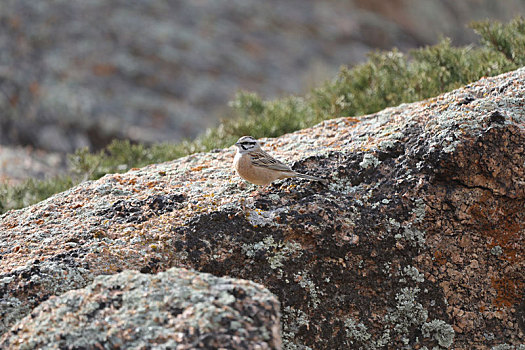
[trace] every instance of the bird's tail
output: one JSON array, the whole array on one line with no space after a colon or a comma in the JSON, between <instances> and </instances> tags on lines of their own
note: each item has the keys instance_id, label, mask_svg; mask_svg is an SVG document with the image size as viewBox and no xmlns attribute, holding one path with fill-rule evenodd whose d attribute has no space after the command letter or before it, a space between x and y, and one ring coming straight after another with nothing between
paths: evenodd
<instances>
[{"instance_id":1,"label":"bird's tail","mask_svg":"<svg viewBox=\"0 0 525 350\"><path fill-rule=\"evenodd\" d=\"M296 177L297 177L314 181L318 181L323 183L324 184L328 184L328 181L325 179L324 179L317 177L304 174L298 173L296 173Z\"/></svg>"}]
</instances>

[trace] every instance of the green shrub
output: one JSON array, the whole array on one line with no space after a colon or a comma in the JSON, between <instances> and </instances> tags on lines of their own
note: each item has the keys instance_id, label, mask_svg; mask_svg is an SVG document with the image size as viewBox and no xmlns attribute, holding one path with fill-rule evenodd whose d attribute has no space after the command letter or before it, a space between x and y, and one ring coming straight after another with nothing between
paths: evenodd
<instances>
[{"instance_id":1,"label":"green shrub","mask_svg":"<svg viewBox=\"0 0 525 350\"><path fill-rule=\"evenodd\" d=\"M39 180L29 179L21 184L17 185L0 184L0 212L2 213L11 209L18 209L40 201L51 196L56 193L64 191L76 184L70 176L62 176L44 180Z\"/></svg>"},{"instance_id":2,"label":"green shrub","mask_svg":"<svg viewBox=\"0 0 525 350\"><path fill-rule=\"evenodd\" d=\"M502 24L497 22L487 21L475 22L470 25L482 38L482 44L486 47L503 54L509 61L513 62L516 66L520 67L525 65L525 21L523 17L518 17L507 24Z\"/></svg>"},{"instance_id":3,"label":"green shrub","mask_svg":"<svg viewBox=\"0 0 525 350\"><path fill-rule=\"evenodd\" d=\"M101 152L91 153L85 149L78 151L69 158L72 165L71 176L41 182L31 180L22 185L10 187L4 184L0 190L0 210L4 211L10 208L16 208L33 203L86 179L97 179L107 173L123 172L133 167L141 167L148 164L162 162L197 152L203 152L232 145L240 136L249 135L256 137L273 137L314 125L322 120L344 116L356 116L376 112L387 107L428 98L453 89L485 76L496 75L525 65L525 22L523 18L517 18L507 24L486 21L474 23L470 26L481 36L481 46L452 47L449 39L443 39L436 45L414 50L404 54L396 50L382 53L378 52L370 54L368 61L352 68L342 67L336 78L323 84L303 97L290 97L269 101L262 100L257 94L244 92L239 93L231 104L233 114L231 118L223 120L219 126L208 130L193 141L186 140L177 144L163 144L148 146L122 141L114 141Z\"/></svg>"},{"instance_id":4,"label":"green shrub","mask_svg":"<svg viewBox=\"0 0 525 350\"><path fill-rule=\"evenodd\" d=\"M86 148L80 149L72 155L68 156L73 176L80 180L97 179L108 173L117 173L124 172L134 167L142 167L149 164L157 163L180 157L189 153L188 148L185 143L175 144L157 144L149 147L142 144L133 144L126 140L114 140L103 150L96 153L92 153Z\"/></svg>"}]
</instances>

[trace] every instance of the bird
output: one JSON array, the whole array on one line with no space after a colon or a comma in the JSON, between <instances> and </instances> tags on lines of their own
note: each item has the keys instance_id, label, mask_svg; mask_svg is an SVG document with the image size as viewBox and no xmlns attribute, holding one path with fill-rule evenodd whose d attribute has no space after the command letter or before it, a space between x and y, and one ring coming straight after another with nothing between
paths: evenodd
<instances>
[{"instance_id":1,"label":"bird","mask_svg":"<svg viewBox=\"0 0 525 350\"><path fill-rule=\"evenodd\" d=\"M274 158L263 150L257 140L251 136L242 136L235 144L237 151L234 158L233 165L239 176L245 180L256 185L268 185L274 181L280 179L295 177L326 183L325 179L299 173L293 170L289 166Z\"/></svg>"}]
</instances>

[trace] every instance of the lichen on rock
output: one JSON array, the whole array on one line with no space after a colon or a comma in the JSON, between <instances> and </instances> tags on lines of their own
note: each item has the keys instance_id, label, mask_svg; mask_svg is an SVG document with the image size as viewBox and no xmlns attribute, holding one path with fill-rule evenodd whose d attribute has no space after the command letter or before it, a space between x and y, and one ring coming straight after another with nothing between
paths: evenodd
<instances>
[{"instance_id":1,"label":"lichen on rock","mask_svg":"<svg viewBox=\"0 0 525 350\"><path fill-rule=\"evenodd\" d=\"M0 217L0 310L2 342L17 342L16 328L28 323L27 315L48 299L72 289L87 287L99 275L112 275L128 269L156 275L173 267L184 267L221 276L251 280L268 288L281 302L283 348L339 349L350 346L364 349L446 347L487 349L504 344L515 347L525 342L524 303L525 169L525 68L494 77L486 78L429 100L403 105L363 117L327 120L314 127L264 142L277 158L290 160L294 170L329 179L329 186L300 179L285 179L263 189L241 186L230 170L234 148L198 154L88 182L23 210L8 212ZM239 329L239 320L231 320L232 330ZM114 340L125 344L125 337L117 334Z\"/></svg>"}]
</instances>

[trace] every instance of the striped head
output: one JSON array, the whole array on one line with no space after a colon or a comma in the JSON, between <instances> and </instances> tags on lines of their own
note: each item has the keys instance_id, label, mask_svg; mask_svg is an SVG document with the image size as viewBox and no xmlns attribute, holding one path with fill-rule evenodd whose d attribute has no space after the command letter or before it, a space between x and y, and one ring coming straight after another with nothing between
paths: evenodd
<instances>
[{"instance_id":1,"label":"striped head","mask_svg":"<svg viewBox=\"0 0 525 350\"><path fill-rule=\"evenodd\" d=\"M257 151L261 150L261 148L258 142L251 136L243 136L234 144L237 148L238 153L243 154L248 153L253 151Z\"/></svg>"}]
</instances>

